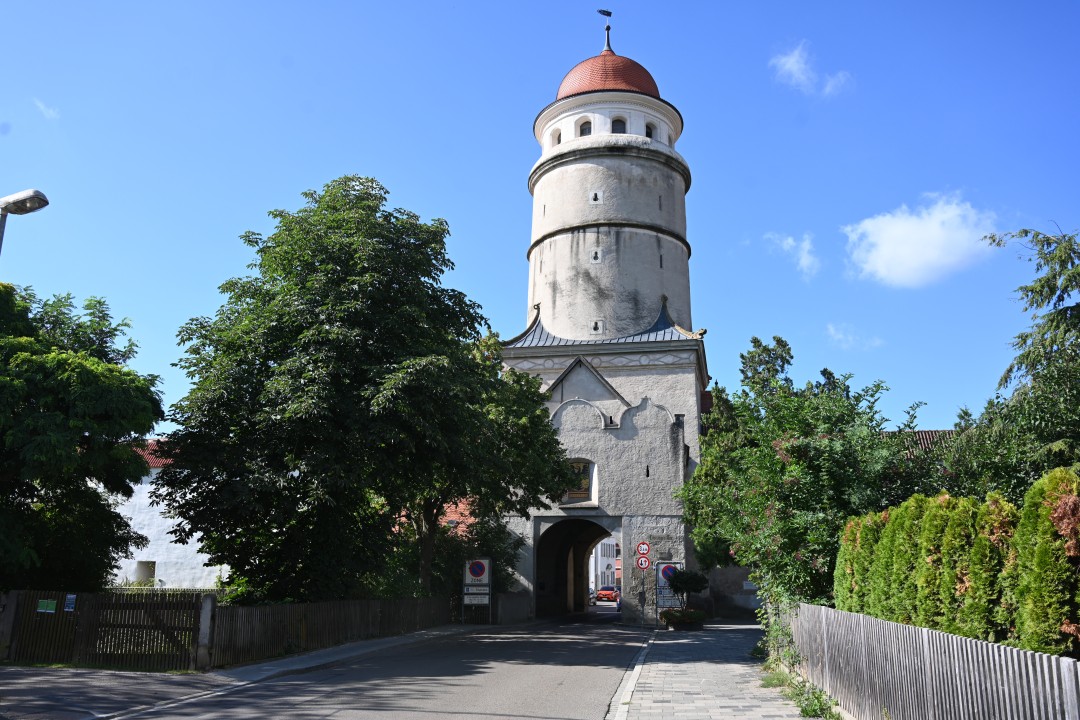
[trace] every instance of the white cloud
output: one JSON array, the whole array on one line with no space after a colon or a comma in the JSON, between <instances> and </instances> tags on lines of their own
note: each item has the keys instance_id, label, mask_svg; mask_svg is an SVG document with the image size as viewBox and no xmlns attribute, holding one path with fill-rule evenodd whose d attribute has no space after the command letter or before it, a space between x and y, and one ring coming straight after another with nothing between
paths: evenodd
<instances>
[{"instance_id":1,"label":"white cloud","mask_svg":"<svg viewBox=\"0 0 1080 720\"><path fill-rule=\"evenodd\" d=\"M822 262L814 255L812 242L813 236L809 233L804 233L802 239L797 242L793 236L785 236L778 233L765 233L765 239L771 241L783 252L794 259L797 267L804 279L808 280L816 274L820 268Z\"/></svg>"},{"instance_id":2,"label":"white cloud","mask_svg":"<svg viewBox=\"0 0 1080 720\"><path fill-rule=\"evenodd\" d=\"M864 350L872 349L883 345L883 341L879 337L862 338L848 324L841 324L827 323L826 328L827 335L832 342L843 350L859 349Z\"/></svg>"},{"instance_id":3,"label":"white cloud","mask_svg":"<svg viewBox=\"0 0 1080 720\"><path fill-rule=\"evenodd\" d=\"M40 99L34 97L33 101L36 107L47 120L55 120L59 119L60 115L59 111L57 109L49 107L43 103Z\"/></svg>"},{"instance_id":4,"label":"white cloud","mask_svg":"<svg viewBox=\"0 0 1080 720\"><path fill-rule=\"evenodd\" d=\"M851 81L851 75L846 71L839 71L841 72L826 76L825 82L822 91L822 95L826 97L830 97L837 94L842 91L845 86Z\"/></svg>"},{"instance_id":5,"label":"white cloud","mask_svg":"<svg viewBox=\"0 0 1080 720\"><path fill-rule=\"evenodd\" d=\"M790 53L777 55L770 59L769 66L776 69L776 80L792 86L807 94L813 94L817 79L817 75L811 67L806 49L807 41L803 39Z\"/></svg>"},{"instance_id":6,"label":"white cloud","mask_svg":"<svg viewBox=\"0 0 1080 720\"><path fill-rule=\"evenodd\" d=\"M932 205L918 207L913 213L905 204L891 212L883 213L840 228L848 237L847 251L851 262L858 270L860 277L868 277L890 286L913 288L926 285L969 265L989 250L981 238L994 230L994 212L977 210L956 195L928 195L934 201Z\"/></svg>"},{"instance_id":7,"label":"white cloud","mask_svg":"<svg viewBox=\"0 0 1080 720\"><path fill-rule=\"evenodd\" d=\"M827 75L819 90L818 74L813 68L811 59L807 50L808 44L807 40L803 40L789 52L776 55L769 60L768 66L774 69L776 80L793 87L808 95L819 94L824 97L831 97L842 91L852 80L851 74L843 70Z\"/></svg>"}]
</instances>

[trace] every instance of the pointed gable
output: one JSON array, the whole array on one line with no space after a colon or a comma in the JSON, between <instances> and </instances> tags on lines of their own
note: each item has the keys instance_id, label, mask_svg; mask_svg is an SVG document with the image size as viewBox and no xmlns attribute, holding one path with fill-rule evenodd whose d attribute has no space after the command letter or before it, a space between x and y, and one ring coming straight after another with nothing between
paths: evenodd
<instances>
[{"instance_id":1,"label":"pointed gable","mask_svg":"<svg viewBox=\"0 0 1080 720\"><path fill-rule=\"evenodd\" d=\"M625 407L631 406L601 374L596 368L583 357L578 356L549 387L552 402L560 403L577 398L594 402L615 401Z\"/></svg>"}]
</instances>

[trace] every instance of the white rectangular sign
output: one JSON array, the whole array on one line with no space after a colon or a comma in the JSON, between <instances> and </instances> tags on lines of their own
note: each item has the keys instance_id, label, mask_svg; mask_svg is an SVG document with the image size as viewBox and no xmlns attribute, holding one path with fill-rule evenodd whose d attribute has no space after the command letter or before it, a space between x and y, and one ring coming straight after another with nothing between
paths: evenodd
<instances>
[{"instance_id":1,"label":"white rectangular sign","mask_svg":"<svg viewBox=\"0 0 1080 720\"><path fill-rule=\"evenodd\" d=\"M684 564L680 562L670 562L666 561L656 564L657 581L656 590L656 605L658 610L664 608L676 608L681 607L681 599L673 592L668 583L667 578L672 570L681 570Z\"/></svg>"},{"instance_id":2,"label":"white rectangular sign","mask_svg":"<svg viewBox=\"0 0 1080 720\"><path fill-rule=\"evenodd\" d=\"M490 558L479 558L472 560L466 561L464 572L464 585L491 585L491 563Z\"/></svg>"},{"instance_id":3,"label":"white rectangular sign","mask_svg":"<svg viewBox=\"0 0 1080 720\"><path fill-rule=\"evenodd\" d=\"M489 596L485 594L483 595L476 594L472 595L463 595L463 605L490 605L490 600Z\"/></svg>"},{"instance_id":4,"label":"white rectangular sign","mask_svg":"<svg viewBox=\"0 0 1080 720\"><path fill-rule=\"evenodd\" d=\"M467 585L463 587L465 595L474 594L489 594L490 590L490 586L479 586Z\"/></svg>"}]
</instances>

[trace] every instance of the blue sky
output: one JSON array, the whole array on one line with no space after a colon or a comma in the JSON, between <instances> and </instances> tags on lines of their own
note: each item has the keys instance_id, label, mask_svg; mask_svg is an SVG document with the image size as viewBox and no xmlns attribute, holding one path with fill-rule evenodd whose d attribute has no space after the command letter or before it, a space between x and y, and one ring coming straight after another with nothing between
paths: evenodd
<instances>
[{"instance_id":1,"label":"blue sky","mask_svg":"<svg viewBox=\"0 0 1080 720\"><path fill-rule=\"evenodd\" d=\"M0 52L8 69L0 98L0 195L32 187L46 192L53 204L37 214L9 219L0 262L0 279L50 293L105 296L117 317L130 317L141 350L134 367L161 375L167 404L187 392L174 334L186 319L216 311L221 281L246 273L252 254L237 238L245 230L272 232L267 210L302 206L301 192L345 174L373 175L390 190L392 205L449 221L455 270L446 281L478 301L503 338L525 329L531 198L525 180L540 151L531 134L535 114L552 101L564 73L604 47L600 6L613 10L612 48L644 65L687 122L677 147L694 172L687 200L695 329L705 328L710 373L720 384L737 387L739 359L751 336L787 338L794 350L796 380L813 379L821 367L853 373L856 386L882 379L892 388L881 408L897 423L910 403L923 400L920 428L950 427L960 406L980 410L1012 356L1009 340L1028 323L1013 292L1033 271L1013 250L990 250L978 239L989 230L1080 228L1078 117L1080 4L1073 2L740 3L570 2L522 3L40 2L9 7Z\"/></svg>"}]
</instances>

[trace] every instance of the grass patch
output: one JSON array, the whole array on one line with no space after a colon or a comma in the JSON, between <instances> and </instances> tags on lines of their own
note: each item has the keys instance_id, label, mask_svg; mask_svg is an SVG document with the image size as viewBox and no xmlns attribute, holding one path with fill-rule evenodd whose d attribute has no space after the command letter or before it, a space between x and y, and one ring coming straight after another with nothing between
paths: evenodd
<instances>
[{"instance_id":1,"label":"grass patch","mask_svg":"<svg viewBox=\"0 0 1080 720\"><path fill-rule=\"evenodd\" d=\"M842 716L834 709L836 702L826 693L802 678L780 670L774 670L765 674L762 679L762 686L768 688L782 688L782 694L798 706L803 717L814 718L820 718L824 720L842 720Z\"/></svg>"}]
</instances>

